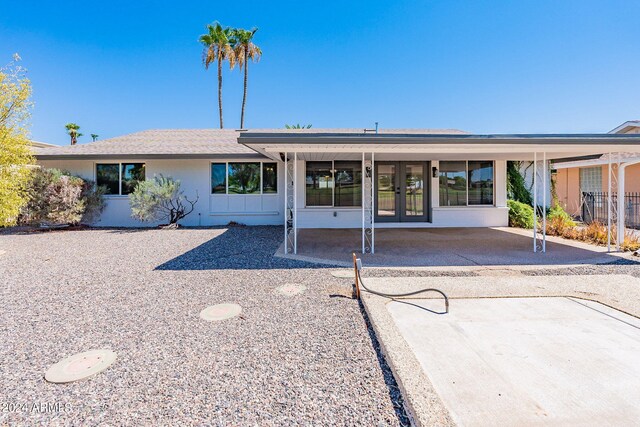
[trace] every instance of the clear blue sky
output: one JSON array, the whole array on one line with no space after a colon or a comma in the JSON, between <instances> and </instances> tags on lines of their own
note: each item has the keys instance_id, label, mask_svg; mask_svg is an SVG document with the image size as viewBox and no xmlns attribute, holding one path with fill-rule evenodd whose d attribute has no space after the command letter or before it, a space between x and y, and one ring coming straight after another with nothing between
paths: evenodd
<instances>
[{"instance_id":1,"label":"clear blue sky","mask_svg":"<svg viewBox=\"0 0 640 427\"><path fill-rule=\"evenodd\" d=\"M247 127L282 127L286 123L312 123L314 127L371 127L378 120L381 127L454 127L478 133L604 132L627 120L640 118L640 1L539 0L535 1L305 1L207 2L117 1L89 2L0 0L0 65L9 62L14 51L21 55L33 84L35 105L32 123L33 139L67 145L64 124L71 121L80 124L85 135L80 142L88 142L90 132L105 138L150 128L217 128L216 69L205 71L201 62L201 46L196 41L207 23L217 20L230 27L260 27L255 41L264 51L262 62L250 66ZM224 99L226 127L238 127L243 83L240 72L225 70Z\"/></svg>"}]
</instances>

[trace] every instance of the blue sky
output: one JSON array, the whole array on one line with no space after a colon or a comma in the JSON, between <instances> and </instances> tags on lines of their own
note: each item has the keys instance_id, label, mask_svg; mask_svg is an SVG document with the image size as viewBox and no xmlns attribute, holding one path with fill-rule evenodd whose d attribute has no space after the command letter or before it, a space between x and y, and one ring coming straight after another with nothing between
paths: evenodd
<instances>
[{"instance_id":1,"label":"blue sky","mask_svg":"<svg viewBox=\"0 0 640 427\"><path fill-rule=\"evenodd\" d=\"M234 27L260 27L255 41L264 51L262 62L250 66L246 127L283 127L285 123L311 123L315 127L372 127L376 120L385 128L420 127L453 127L479 133L578 132L604 132L629 119L640 119L640 1L539 0L535 1L330 1L182 2L142 1L74 2L14 1L0 0L0 65L9 62L14 51L19 53L33 83L35 107L32 120L33 139L67 145L64 124L71 121L80 124L85 135L80 142L88 142L90 133L98 133L102 139L149 128L218 128L215 68L205 72L201 62L201 47L197 41L206 24L215 20ZM242 93L241 72L225 70L224 97L225 126L238 128Z\"/></svg>"}]
</instances>

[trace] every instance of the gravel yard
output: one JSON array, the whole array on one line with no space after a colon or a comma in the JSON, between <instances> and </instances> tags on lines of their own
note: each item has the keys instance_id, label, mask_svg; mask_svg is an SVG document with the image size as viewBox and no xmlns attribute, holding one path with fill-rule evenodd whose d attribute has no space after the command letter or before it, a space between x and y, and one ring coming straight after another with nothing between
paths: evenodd
<instances>
[{"instance_id":1,"label":"gravel yard","mask_svg":"<svg viewBox=\"0 0 640 427\"><path fill-rule=\"evenodd\" d=\"M240 227L227 229L133 230L89 230L34 233L0 232L0 281L2 297L0 312L0 424L131 425L149 424L268 425L399 425L407 422L389 369L379 355L358 303L343 296L350 295L348 281L331 276L328 268L272 257L281 239L281 227ZM96 348L112 349L119 355L114 365L89 380L66 384L49 384L42 378L47 368L66 356ZM198 317L202 308L227 301L242 305L242 316L216 323L205 322ZM305 284L306 292L287 297L274 290L284 284Z\"/></svg>"}]
</instances>

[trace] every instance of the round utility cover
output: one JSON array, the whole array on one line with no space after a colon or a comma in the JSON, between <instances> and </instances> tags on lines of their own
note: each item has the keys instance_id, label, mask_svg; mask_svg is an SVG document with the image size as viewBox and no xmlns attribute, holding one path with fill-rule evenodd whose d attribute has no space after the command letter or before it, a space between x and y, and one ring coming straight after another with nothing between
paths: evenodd
<instances>
[{"instance_id":1,"label":"round utility cover","mask_svg":"<svg viewBox=\"0 0 640 427\"><path fill-rule=\"evenodd\" d=\"M350 270L337 270L331 271L331 275L338 278L354 278L355 274L354 270L352 269Z\"/></svg>"},{"instance_id":2,"label":"round utility cover","mask_svg":"<svg viewBox=\"0 0 640 427\"><path fill-rule=\"evenodd\" d=\"M67 383L85 379L105 370L116 360L117 354L110 350L100 349L98 350L93 350L73 355L63 359L49 368L45 374L45 379L50 382L55 383Z\"/></svg>"},{"instance_id":3,"label":"round utility cover","mask_svg":"<svg viewBox=\"0 0 640 427\"><path fill-rule=\"evenodd\" d=\"M211 306L206 308L200 312L200 317L207 321L219 321L231 318L237 316L241 313L242 309L240 305L231 303L224 303Z\"/></svg>"},{"instance_id":4,"label":"round utility cover","mask_svg":"<svg viewBox=\"0 0 640 427\"><path fill-rule=\"evenodd\" d=\"M276 291L283 295L288 296L292 296L297 295L302 293L306 290L306 286L305 285L297 284L286 284L277 288Z\"/></svg>"}]
</instances>

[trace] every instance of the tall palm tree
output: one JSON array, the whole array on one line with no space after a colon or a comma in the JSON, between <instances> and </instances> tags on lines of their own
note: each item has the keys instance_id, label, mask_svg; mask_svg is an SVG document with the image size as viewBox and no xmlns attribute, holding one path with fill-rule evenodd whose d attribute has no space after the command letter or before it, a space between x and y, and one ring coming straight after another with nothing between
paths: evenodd
<instances>
[{"instance_id":1,"label":"tall palm tree","mask_svg":"<svg viewBox=\"0 0 640 427\"><path fill-rule=\"evenodd\" d=\"M233 35L233 31L230 27L224 28L217 21L212 24L207 25L208 33L201 35L199 41L204 45L203 58L203 62L207 70L213 61L218 63L218 98L219 110L220 128L223 129L222 85L222 62L226 60L229 62L231 70L235 65L235 56L234 51L231 45L231 40Z\"/></svg>"},{"instance_id":2,"label":"tall palm tree","mask_svg":"<svg viewBox=\"0 0 640 427\"><path fill-rule=\"evenodd\" d=\"M80 128L80 126L74 123L69 123L65 125L67 132L70 136L71 140L71 145L76 145L77 141L78 138L83 135L82 133L78 132Z\"/></svg>"},{"instance_id":3,"label":"tall palm tree","mask_svg":"<svg viewBox=\"0 0 640 427\"><path fill-rule=\"evenodd\" d=\"M234 31L233 46L236 59L239 67L244 67L244 88L241 115L240 127L244 129L244 122L247 93L248 73L248 63L250 59L254 62L258 62L262 54L261 49L256 45L252 41L255 34L258 29L254 27L252 30L237 29Z\"/></svg>"},{"instance_id":4,"label":"tall palm tree","mask_svg":"<svg viewBox=\"0 0 640 427\"><path fill-rule=\"evenodd\" d=\"M94 142L98 139L99 135L97 134L92 134L90 135L91 137L93 142Z\"/></svg>"}]
</instances>

